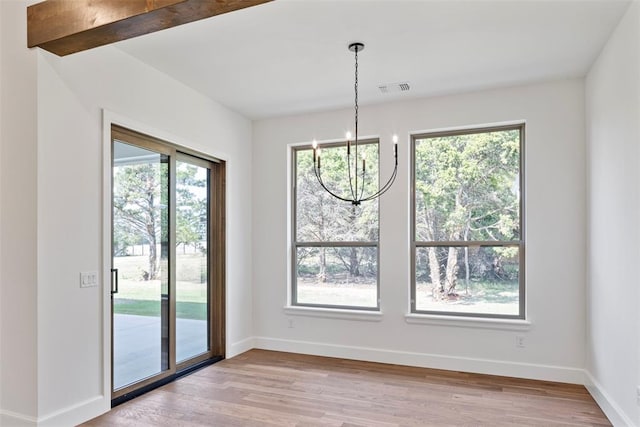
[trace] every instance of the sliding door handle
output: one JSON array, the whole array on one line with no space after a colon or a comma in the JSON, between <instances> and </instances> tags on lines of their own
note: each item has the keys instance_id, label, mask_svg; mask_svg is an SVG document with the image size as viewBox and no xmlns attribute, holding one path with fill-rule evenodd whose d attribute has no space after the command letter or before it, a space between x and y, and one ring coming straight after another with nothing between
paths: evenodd
<instances>
[{"instance_id":1,"label":"sliding door handle","mask_svg":"<svg viewBox=\"0 0 640 427\"><path fill-rule=\"evenodd\" d=\"M111 269L112 277L112 286L111 293L112 295L118 293L118 270L117 268L113 268Z\"/></svg>"}]
</instances>

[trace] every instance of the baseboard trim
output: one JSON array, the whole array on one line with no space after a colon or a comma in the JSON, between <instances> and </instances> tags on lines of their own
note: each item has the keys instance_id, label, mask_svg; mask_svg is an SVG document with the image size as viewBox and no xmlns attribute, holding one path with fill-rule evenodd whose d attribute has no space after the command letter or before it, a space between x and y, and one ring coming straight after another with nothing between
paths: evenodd
<instances>
[{"instance_id":1,"label":"baseboard trim","mask_svg":"<svg viewBox=\"0 0 640 427\"><path fill-rule=\"evenodd\" d=\"M34 427L38 425L38 422L36 418L28 416L14 412L5 410L0 410L0 426L25 427Z\"/></svg>"},{"instance_id":2,"label":"baseboard trim","mask_svg":"<svg viewBox=\"0 0 640 427\"><path fill-rule=\"evenodd\" d=\"M226 354L226 358L230 358L247 351L255 348L254 341L254 337L250 337L228 345Z\"/></svg>"},{"instance_id":3,"label":"baseboard trim","mask_svg":"<svg viewBox=\"0 0 640 427\"><path fill-rule=\"evenodd\" d=\"M584 384L584 370L568 367L512 362L486 359L468 358L442 355L379 349L363 347L349 346L262 337L254 337L254 348L331 357L429 368L531 379L577 384Z\"/></svg>"},{"instance_id":4,"label":"baseboard trim","mask_svg":"<svg viewBox=\"0 0 640 427\"><path fill-rule=\"evenodd\" d=\"M23 427L56 427L64 425L77 425L96 417L110 410L110 400L101 395L62 409L45 416L37 418L32 417L5 410L0 410L0 426Z\"/></svg>"},{"instance_id":5,"label":"baseboard trim","mask_svg":"<svg viewBox=\"0 0 640 427\"><path fill-rule=\"evenodd\" d=\"M38 427L52 427L64 425L76 425L89 420L109 411L111 407L109 398L101 395L99 395L79 403L54 412L38 419Z\"/></svg>"},{"instance_id":6,"label":"baseboard trim","mask_svg":"<svg viewBox=\"0 0 640 427\"><path fill-rule=\"evenodd\" d=\"M585 370L584 373L585 374L584 385L597 403L614 426L637 427L638 425L628 417L614 400L609 395L595 379L589 371Z\"/></svg>"}]
</instances>

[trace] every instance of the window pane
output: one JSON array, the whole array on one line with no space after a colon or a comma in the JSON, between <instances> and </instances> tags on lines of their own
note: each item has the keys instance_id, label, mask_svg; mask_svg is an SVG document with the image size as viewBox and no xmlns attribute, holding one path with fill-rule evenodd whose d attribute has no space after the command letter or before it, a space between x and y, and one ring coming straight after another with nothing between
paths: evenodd
<instances>
[{"instance_id":1,"label":"window pane","mask_svg":"<svg viewBox=\"0 0 640 427\"><path fill-rule=\"evenodd\" d=\"M169 159L166 155L114 140L112 212L113 216L112 243L113 268L118 269L118 293L113 294L113 385L116 390L160 373L169 369L168 313L169 297L169 226L168 215Z\"/></svg>"},{"instance_id":2,"label":"window pane","mask_svg":"<svg viewBox=\"0 0 640 427\"><path fill-rule=\"evenodd\" d=\"M296 150L296 241L302 242L359 241L378 241L378 200L363 202L359 207L337 199L329 194L320 186L313 169L313 151L310 149ZM346 163L346 146L321 147L321 166L322 178L326 186L338 195L347 197L351 194ZM363 189L362 182L362 162L361 155L364 151L366 158L366 171L364 182L364 195L371 194L378 190L378 143L359 144L358 165L358 192ZM356 155L352 147L352 159ZM354 172L352 163L352 178Z\"/></svg>"},{"instance_id":3,"label":"window pane","mask_svg":"<svg viewBox=\"0 0 640 427\"><path fill-rule=\"evenodd\" d=\"M520 148L520 133L519 129L415 139L415 241L516 241L520 239L520 182L519 178Z\"/></svg>"},{"instance_id":4,"label":"window pane","mask_svg":"<svg viewBox=\"0 0 640 427\"><path fill-rule=\"evenodd\" d=\"M416 247L416 282L415 303L416 311L435 311L486 314L511 315L519 315L519 248L515 246L509 247L482 246L462 247L449 246L445 247Z\"/></svg>"},{"instance_id":5,"label":"window pane","mask_svg":"<svg viewBox=\"0 0 640 427\"><path fill-rule=\"evenodd\" d=\"M298 247L296 259L297 303L302 304L355 307L377 308L377 247Z\"/></svg>"},{"instance_id":6,"label":"window pane","mask_svg":"<svg viewBox=\"0 0 640 427\"><path fill-rule=\"evenodd\" d=\"M209 348L208 272L208 236L209 172L207 168L176 160L176 315L176 359L178 363L207 352Z\"/></svg>"}]
</instances>

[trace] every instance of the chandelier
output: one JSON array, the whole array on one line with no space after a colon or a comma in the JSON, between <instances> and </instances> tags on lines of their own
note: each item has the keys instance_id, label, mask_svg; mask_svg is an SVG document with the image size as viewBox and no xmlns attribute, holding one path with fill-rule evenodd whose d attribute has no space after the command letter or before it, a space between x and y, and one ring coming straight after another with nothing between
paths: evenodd
<instances>
[{"instance_id":1,"label":"chandelier","mask_svg":"<svg viewBox=\"0 0 640 427\"><path fill-rule=\"evenodd\" d=\"M358 55L364 48L364 44L358 42L349 44L348 49L355 54L355 82L354 86L355 92L355 134L353 140L350 131L346 135L346 175L345 179L348 179L348 189L345 194L340 195L328 188L324 182L322 177L321 158L321 152L320 148L315 140L313 142L313 162L315 175L322 188L332 196L343 201L350 202L353 206L357 206L364 202L378 198L390 188L396 179L398 166L397 155L397 136L393 135L394 151L394 159L395 163L393 172L387 182L376 191L370 194L365 194L365 185L371 177L367 176L366 162L363 152L360 168L358 162Z\"/></svg>"}]
</instances>

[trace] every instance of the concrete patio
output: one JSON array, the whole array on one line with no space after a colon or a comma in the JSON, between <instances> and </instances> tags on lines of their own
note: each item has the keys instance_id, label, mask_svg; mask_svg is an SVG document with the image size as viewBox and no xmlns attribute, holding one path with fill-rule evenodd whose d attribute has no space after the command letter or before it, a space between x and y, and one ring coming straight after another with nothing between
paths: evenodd
<instances>
[{"instance_id":1,"label":"concrete patio","mask_svg":"<svg viewBox=\"0 0 640 427\"><path fill-rule=\"evenodd\" d=\"M114 356L114 388L118 389L161 372L161 317L121 314L114 314L114 342L113 346ZM207 337L207 322L203 320L182 319L178 318L176 322L176 355L179 362L205 352L208 348Z\"/></svg>"}]
</instances>

